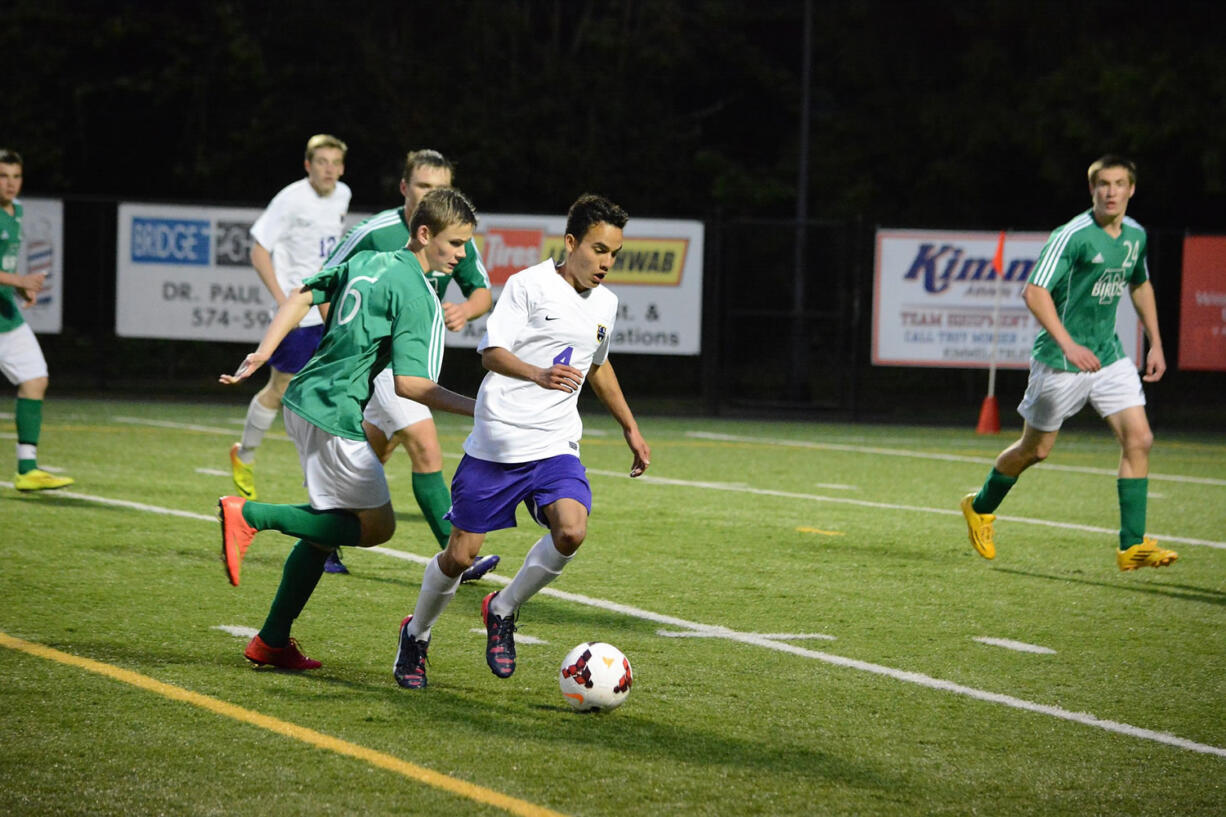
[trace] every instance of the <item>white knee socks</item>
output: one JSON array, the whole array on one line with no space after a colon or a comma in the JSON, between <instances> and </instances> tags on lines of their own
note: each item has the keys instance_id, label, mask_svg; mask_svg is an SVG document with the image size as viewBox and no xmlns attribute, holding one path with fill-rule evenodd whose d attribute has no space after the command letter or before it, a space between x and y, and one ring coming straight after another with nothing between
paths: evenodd
<instances>
[{"instance_id":1,"label":"white knee socks","mask_svg":"<svg viewBox=\"0 0 1226 817\"><path fill-rule=\"evenodd\" d=\"M490 606L492 612L501 617L513 614L522 604L558 577L572 557L561 554L554 545L551 535L547 533L534 545L527 555L523 564L509 585L494 598Z\"/></svg>"},{"instance_id":2,"label":"white knee socks","mask_svg":"<svg viewBox=\"0 0 1226 817\"><path fill-rule=\"evenodd\" d=\"M269 409L259 403L258 398L253 397L248 408L238 456L243 462L250 464L254 457L255 450L261 444L263 436L270 428L278 413L276 409Z\"/></svg>"},{"instance_id":3,"label":"white knee socks","mask_svg":"<svg viewBox=\"0 0 1226 817\"><path fill-rule=\"evenodd\" d=\"M448 577L438 565L439 553L430 562L425 571L419 595L408 630L409 634L417 640L428 640L433 625L454 596L460 583L461 575L454 578Z\"/></svg>"}]
</instances>

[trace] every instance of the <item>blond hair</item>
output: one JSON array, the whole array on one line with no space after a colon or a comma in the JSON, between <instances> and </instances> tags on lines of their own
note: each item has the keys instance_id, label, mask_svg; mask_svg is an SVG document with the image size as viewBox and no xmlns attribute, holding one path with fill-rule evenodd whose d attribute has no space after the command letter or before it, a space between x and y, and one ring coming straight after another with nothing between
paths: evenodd
<instances>
[{"instance_id":1,"label":"blond hair","mask_svg":"<svg viewBox=\"0 0 1226 817\"><path fill-rule=\"evenodd\" d=\"M313 158L314 154L318 149L325 148L334 148L340 150L343 158L347 152L347 146L345 142L330 134L316 134L309 139L306 146L305 158L309 163Z\"/></svg>"},{"instance_id":2,"label":"blond hair","mask_svg":"<svg viewBox=\"0 0 1226 817\"><path fill-rule=\"evenodd\" d=\"M1130 159L1114 154L1107 154L1094 161L1089 167L1087 172L1088 180L1092 187L1095 183L1099 172L1104 169L1115 167L1126 169L1132 186L1136 184L1136 166Z\"/></svg>"},{"instance_id":3,"label":"blond hair","mask_svg":"<svg viewBox=\"0 0 1226 817\"><path fill-rule=\"evenodd\" d=\"M437 235L454 225L476 225L477 219L475 208L465 195L455 188L437 188L428 192L421 200L409 220L410 234L415 235L419 227L424 225L428 227L432 235Z\"/></svg>"}]
</instances>

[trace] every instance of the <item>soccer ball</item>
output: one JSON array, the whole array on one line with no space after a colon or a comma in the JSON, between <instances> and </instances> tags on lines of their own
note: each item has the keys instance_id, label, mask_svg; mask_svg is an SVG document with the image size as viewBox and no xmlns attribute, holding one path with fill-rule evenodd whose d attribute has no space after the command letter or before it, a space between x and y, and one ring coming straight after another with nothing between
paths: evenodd
<instances>
[{"instance_id":1,"label":"soccer ball","mask_svg":"<svg viewBox=\"0 0 1226 817\"><path fill-rule=\"evenodd\" d=\"M559 684L563 695L572 708L578 711L607 711L617 708L626 700L633 681L631 666L625 655L614 646L603 642L585 642L573 648L563 660L559 673Z\"/></svg>"}]
</instances>

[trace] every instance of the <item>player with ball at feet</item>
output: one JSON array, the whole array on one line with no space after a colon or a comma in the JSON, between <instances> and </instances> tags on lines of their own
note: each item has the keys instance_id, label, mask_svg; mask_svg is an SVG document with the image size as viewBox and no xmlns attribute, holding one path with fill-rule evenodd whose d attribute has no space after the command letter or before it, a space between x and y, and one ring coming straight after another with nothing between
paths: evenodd
<instances>
[{"instance_id":1,"label":"player with ball at feet","mask_svg":"<svg viewBox=\"0 0 1226 817\"><path fill-rule=\"evenodd\" d=\"M402 622L394 674L400 686L416 690L426 686L426 655L432 627L455 594L463 571L475 561L487 532L516 526L515 512L520 501L548 532L535 543L508 587L483 599L482 616L487 634L486 661L494 675L506 679L516 670L515 623L519 607L558 576L585 539L592 495L578 451L583 428L576 404L585 379L620 425L634 459L629 476L640 477L650 464L650 449L640 432L607 356L619 299L601 284L622 247L626 211L602 196L582 195L569 209L564 239L567 256L560 266L550 258L511 276L489 318L478 349L487 372L478 392L474 423L452 483L451 534L447 547L428 564L414 612Z\"/></svg>"}]
</instances>

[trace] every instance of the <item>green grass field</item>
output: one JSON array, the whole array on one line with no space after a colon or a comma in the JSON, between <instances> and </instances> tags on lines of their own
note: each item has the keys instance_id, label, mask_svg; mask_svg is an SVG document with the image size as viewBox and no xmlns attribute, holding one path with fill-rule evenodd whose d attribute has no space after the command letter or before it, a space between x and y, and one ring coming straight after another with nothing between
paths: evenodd
<instances>
[{"instance_id":1,"label":"green grass field","mask_svg":"<svg viewBox=\"0 0 1226 817\"><path fill-rule=\"evenodd\" d=\"M559 580L522 609L518 671L510 680L496 679L484 664L479 603L510 577L539 533L522 513L519 528L490 535L485 549L505 559L494 578L462 587L433 632L427 691L401 691L391 677L398 623L410 611L434 543L411 496L408 458L400 452L387 469L400 527L384 549L344 551L351 576L325 576L294 631L305 651L325 666L307 674L253 670L241 655L249 631L260 627L292 540L275 533L260 533L246 559L241 587L229 587L218 559L217 495L230 492L226 451L240 429L242 405L50 400L39 460L78 479L65 491L27 496L0 485L0 712L0 815L494 815L1221 815L1226 806L1226 437L1159 429L1151 466L1149 532L1181 554L1172 568L1121 574L1114 565L1116 445L1104 426L1083 424L1065 433L1049 462L1027 473L1001 509L995 562L973 554L958 507L1013 432L983 438L966 429L639 417L654 454L647 478L628 480L629 453L608 416L588 411L584 456L596 499L587 542ZM623 708L604 715L574 715L558 693L557 669L569 647L586 640L608 640L627 652L636 682ZM277 423L256 464L262 499L305 502L296 454ZM459 418L439 418L449 475L468 427ZM12 418L0 420L11 457Z\"/></svg>"}]
</instances>

